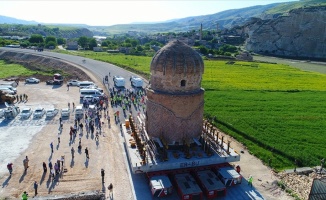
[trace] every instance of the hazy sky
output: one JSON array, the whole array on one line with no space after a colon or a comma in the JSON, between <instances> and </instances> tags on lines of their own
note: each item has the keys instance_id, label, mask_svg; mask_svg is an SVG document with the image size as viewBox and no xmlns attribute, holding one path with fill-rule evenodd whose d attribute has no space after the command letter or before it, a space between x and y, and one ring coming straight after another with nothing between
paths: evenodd
<instances>
[{"instance_id":1,"label":"hazy sky","mask_svg":"<svg viewBox=\"0 0 326 200\"><path fill-rule=\"evenodd\" d=\"M151 0L141 1L135 0L131 1L123 0L106 0L96 1L82 0L84 1L76 0L69 1L61 0L53 1L49 0L37 1L24 0L20 1L12 0L10 1L0 0L0 15L26 20L33 20L42 23L68 23L94 25L100 25L107 26L117 24L124 24L136 22L154 22L191 16L196 16L216 13L224 10L248 7L255 5L264 5L277 2L287 2L296 0L204 0L200 1L194 0L185 0L181 1L169 0Z\"/></svg>"}]
</instances>

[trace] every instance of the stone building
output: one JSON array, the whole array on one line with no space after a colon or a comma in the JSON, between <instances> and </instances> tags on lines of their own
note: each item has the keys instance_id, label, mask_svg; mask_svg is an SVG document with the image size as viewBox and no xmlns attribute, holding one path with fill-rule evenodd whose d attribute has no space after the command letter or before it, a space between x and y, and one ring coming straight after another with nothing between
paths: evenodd
<instances>
[{"instance_id":1,"label":"stone building","mask_svg":"<svg viewBox=\"0 0 326 200\"><path fill-rule=\"evenodd\" d=\"M153 58L150 67L151 76L150 80L150 84L147 90L146 128L147 132L150 137L156 137L162 139L167 145L182 145L185 141L188 143L194 143L193 138L197 138L201 135L203 118L204 98L204 90L201 86L202 75L204 71L204 64L200 55L189 46L177 40L169 43L158 51Z\"/></svg>"}]
</instances>

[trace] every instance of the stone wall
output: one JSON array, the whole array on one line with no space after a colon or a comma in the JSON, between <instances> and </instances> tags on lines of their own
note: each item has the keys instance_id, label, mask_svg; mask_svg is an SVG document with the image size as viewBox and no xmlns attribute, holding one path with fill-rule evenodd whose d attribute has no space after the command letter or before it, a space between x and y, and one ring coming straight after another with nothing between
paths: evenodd
<instances>
[{"instance_id":1,"label":"stone wall","mask_svg":"<svg viewBox=\"0 0 326 200\"><path fill-rule=\"evenodd\" d=\"M326 59L326 6L321 6L319 7L315 7L296 9L289 12L288 16L281 16L275 19L269 20L260 20L258 19L254 22L246 26L245 31L249 37L246 41L246 50L258 53L270 54L280 56L304 58Z\"/></svg>"},{"instance_id":2,"label":"stone wall","mask_svg":"<svg viewBox=\"0 0 326 200\"><path fill-rule=\"evenodd\" d=\"M163 132L163 137L169 144L173 144L173 142L178 142L182 143L184 138L190 139L196 137L196 138L200 136L202 129L203 112L204 104L204 91L202 90L196 93L190 94L184 95L186 94L181 95L155 92L152 90L147 90L147 119L146 126L149 136L154 137L161 137Z\"/></svg>"}]
</instances>

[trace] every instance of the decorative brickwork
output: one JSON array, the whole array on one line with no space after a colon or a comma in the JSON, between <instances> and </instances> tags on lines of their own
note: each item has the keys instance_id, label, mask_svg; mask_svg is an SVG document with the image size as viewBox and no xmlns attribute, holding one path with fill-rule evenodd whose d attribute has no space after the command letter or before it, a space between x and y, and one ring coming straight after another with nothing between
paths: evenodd
<instances>
[{"instance_id":1,"label":"decorative brickwork","mask_svg":"<svg viewBox=\"0 0 326 200\"><path fill-rule=\"evenodd\" d=\"M177 142L182 145L184 139L188 140L192 138L198 138L201 134L202 130L204 102L204 91L201 87L202 74L204 70L204 66L203 61L199 54L190 47L179 41L172 41L160 50L157 53L153 58L151 65L151 74L150 85L147 89L147 107L146 105L147 114L146 129L150 137L155 137L162 138L169 144L173 144Z\"/></svg>"}]
</instances>

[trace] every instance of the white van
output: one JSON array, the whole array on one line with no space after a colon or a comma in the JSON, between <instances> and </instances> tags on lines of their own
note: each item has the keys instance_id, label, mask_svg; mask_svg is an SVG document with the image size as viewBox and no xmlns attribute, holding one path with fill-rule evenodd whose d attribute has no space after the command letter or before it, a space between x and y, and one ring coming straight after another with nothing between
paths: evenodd
<instances>
[{"instance_id":1,"label":"white van","mask_svg":"<svg viewBox=\"0 0 326 200\"><path fill-rule=\"evenodd\" d=\"M103 97L103 93L102 93L98 90L94 88L92 89L80 89L80 99L83 99L85 95L86 96L101 97Z\"/></svg>"},{"instance_id":2,"label":"white van","mask_svg":"<svg viewBox=\"0 0 326 200\"><path fill-rule=\"evenodd\" d=\"M113 77L114 85L117 87L124 87L125 85L125 79L123 77L119 76L115 76Z\"/></svg>"},{"instance_id":3,"label":"white van","mask_svg":"<svg viewBox=\"0 0 326 200\"><path fill-rule=\"evenodd\" d=\"M136 77L132 77L131 80L131 85L135 87L143 87L143 80L140 78Z\"/></svg>"},{"instance_id":4,"label":"white van","mask_svg":"<svg viewBox=\"0 0 326 200\"><path fill-rule=\"evenodd\" d=\"M94 86L96 85L92 82L88 81L81 81L81 83L80 81L78 85L80 89L86 88L87 87Z\"/></svg>"}]
</instances>

